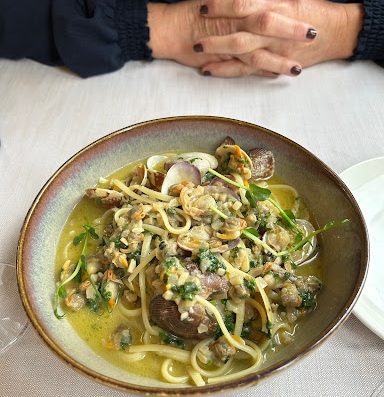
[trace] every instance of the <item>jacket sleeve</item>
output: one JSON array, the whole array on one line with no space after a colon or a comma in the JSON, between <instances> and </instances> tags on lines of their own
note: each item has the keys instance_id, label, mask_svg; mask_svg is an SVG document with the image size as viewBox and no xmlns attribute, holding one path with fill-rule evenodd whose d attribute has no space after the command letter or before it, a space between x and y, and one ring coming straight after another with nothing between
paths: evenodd
<instances>
[{"instance_id":1,"label":"jacket sleeve","mask_svg":"<svg viewBox=\"0 0 384 397\"><path fill-rule=\"evenodd\" d=\"M382 66L384 66L384 0L363 0L364 11L365 13L362 30L359 35L357 47L351 60L366 59L374 60Z\"/></svg>"},{"instance_id":2,"label":"jacket sleeve","mask_svg":"<svg viewBox=\"0 0 384 397\"><path fill-rule=\"evenodd\" d=\"M149 39L149 29L147 25L147 0L0 0L0 57L13 59L28 58L50 65L65 65L73 71L83 77L87 77L117 70L130 60L152 60L150 48L146 45ZM163 2L175 2L178 0L167 0Z\"/></svg>"}]
</instances>

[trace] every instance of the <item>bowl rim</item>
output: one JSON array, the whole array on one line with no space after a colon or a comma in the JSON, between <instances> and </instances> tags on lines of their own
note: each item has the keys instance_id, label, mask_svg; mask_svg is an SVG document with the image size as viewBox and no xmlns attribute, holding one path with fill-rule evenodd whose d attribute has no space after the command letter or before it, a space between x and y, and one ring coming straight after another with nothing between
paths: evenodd
<instances>
[{"instance_id":1,"label":"bowl rim","mask_svg":"<svg viewBox=\"0 0 384 397\"><path fill-rule=\"evenodd\" d=\"M25 217L18 242L16 264L18 287L20 296L25 310L33 326L43 340L61 359L75 370L104 385L116 388L124 391L152 396L177 396L209 394L232 390L238 388L257 384L259 381L286 368L303 357L318 346L342 324L346 321L359 297L367 275L369 260L369 252L368 231L361 211L354 197L348 188L335 172L311 152L292 140L278 133L256 124L231 118L215 116L190 115L159 118L133 124L110 133L94 141L78 151L62 164L52 175L43 186L35 198ZM78 362L58 346L55 341L50 338L40 325L27 294L24 276L24 241L28 237L29 227L39 201L59 174L85 152L120 134L151 125L179 121L199 122L204 121L217 121L244 126L256 130L261 130L302 151L321 166L323 170L344 193L358 216L363 226L362 234L363 240L363 247L358 278L352 293L343 307L335 318L313 342L305 346L298 352L287 359L281 360L265 370L227 382L203 386L179 387L172 388L143 386L121 381L97 372Z\"/></svg>"}]
</instances>

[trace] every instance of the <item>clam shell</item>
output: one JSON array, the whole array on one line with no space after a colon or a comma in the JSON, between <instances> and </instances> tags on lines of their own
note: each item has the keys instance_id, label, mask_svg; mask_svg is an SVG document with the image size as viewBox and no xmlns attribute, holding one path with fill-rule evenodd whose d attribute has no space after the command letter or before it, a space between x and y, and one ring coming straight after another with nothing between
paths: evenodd
<instances>
[{"instance_id":1,"label":"clam shell","mask_svg":"<svg viewBox=\"0 0 384 397\"><path fill-rule=\"evenodd\" d=\"M263 180L268 179L272 177L274 173L274 168L275 162L273 154L271 151L261 148L256 148L249 151L248 150L248 154L251 160L252 164L252 178L256 180Z\"/></svg>"},{"instance_id":2,"label":"clam shell","mask_svg":"<svg viewBox=\"0 0 384 397\"><path fill-rule=\"evenodd\" d=\"M178 184L184 181L190 181L196 185L196 186L201 184L201 177L199 169L193 165L186 161L182 161L175 164L169 169L164 179L161 189L161 193L168 194L169 188L174 185Z\"/></svg>"},{"instance_id":3,"label":"clam shell","mask_svg":"<svg viewBox=\"0 0 384 397\"><path fill-rule=\"evenodd\" d=\"M228 136L227 136L220 145L220 146L225 145L235 145L235 141L232 137Z\"/></svg>"},{"instance_id":4,"label":"clam shell","mask_svg":"<svg viewBox=\"0 0 384 397\"><path fill-rule=\"evenodd\" d=\"M150 170L155 170L156 165L165 160L169 157L168 156L160 155L156 155L149 157L147 160L147 168Z\"/></svg>"}]
</instances>

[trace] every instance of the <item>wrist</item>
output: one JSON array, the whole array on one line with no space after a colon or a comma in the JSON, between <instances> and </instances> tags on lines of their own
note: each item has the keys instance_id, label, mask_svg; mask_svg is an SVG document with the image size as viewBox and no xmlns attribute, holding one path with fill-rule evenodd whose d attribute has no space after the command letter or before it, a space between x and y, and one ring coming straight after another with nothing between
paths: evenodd
<instances>
[{"instance_id":1,"label":"wrist","mask_svg":"<svg viewBox=\"0 0 384 397\"><path fill-rule=\"evenodd\" d=\"M166 13L165 11L168 6L166 4L162 4L148 3L148 24L150 39L148 43L148 47L151 48L153 58L164 59L169 58L167 51L169 47L167 43L168 34L166 30L168 27L165 21Z\"/></svg>"},{"instance_id":2,"label":"wrist","mask_svg":"<svg viewBox=\"0 0 384 397\"><path fill-rule=\"evenodd\" d=\"M358 42L358 37L363 25L364 11L362 4L358 3L350 3L348 4L336 4L339 8L339 20L336 35L336 40L337 44L334 48L335 51L331 59L349 59L353 54Z\"/></svg>"}]
</instances>

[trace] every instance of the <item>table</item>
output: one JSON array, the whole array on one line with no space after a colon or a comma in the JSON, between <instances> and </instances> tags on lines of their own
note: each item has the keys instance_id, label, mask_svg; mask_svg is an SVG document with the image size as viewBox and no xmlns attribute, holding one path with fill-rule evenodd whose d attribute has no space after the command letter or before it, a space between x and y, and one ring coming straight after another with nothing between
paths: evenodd
<instances>
[{"instance_id":1,"label":"table","mask_svg":"<svg viewBox=\"0 0 384 397\"><path fill-rule=\"evenodd\" d=\"M194 70L166 61L148 63L132 62L116 73L83 80L62 68L53 68L30 61L15 61L0 60L0 135L2 142L0 153L1 186L0 191L0 262L14 263L18 236L26 212L42 185L65 160L85 145L114 130L144 120L174 115L215 115L236 118L262 125L283 134L309 149L337 172L365 159L384 155L384 70L371 62L332 62L307 69L297 78L280 77L274 80L253 77L226 80L201 76ZM262 382L256 387L241 390L236 393L238 397L262 396L384 396L384 342L363 325L352 315L338 331L313 352L305 357L297 364ZM29 397L58 396L62 397L93 396L123 397L128 395L95 383L70 368L52 353L30 326L23 338L0 358L0 397L24 396Z\"/></svg>"}]
</instances>

